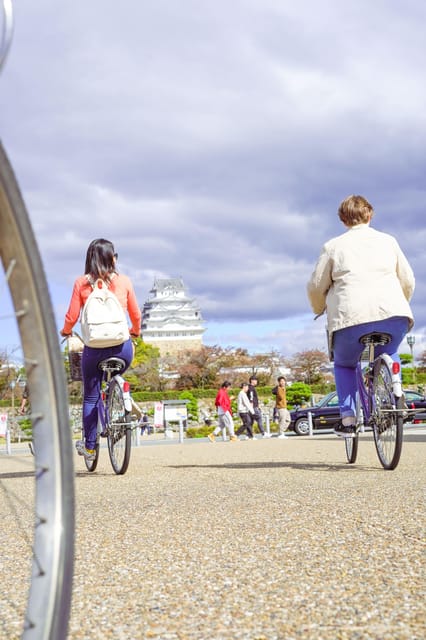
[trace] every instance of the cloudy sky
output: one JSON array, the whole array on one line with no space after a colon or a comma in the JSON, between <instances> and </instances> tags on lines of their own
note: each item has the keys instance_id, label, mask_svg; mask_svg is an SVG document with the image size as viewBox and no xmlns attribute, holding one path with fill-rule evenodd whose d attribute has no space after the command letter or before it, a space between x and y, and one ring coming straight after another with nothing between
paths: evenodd
<instances>
[{"instance_id":1,"label":"cloudy sky","mask_svg":"<svg viewBox=\"0 0 426 640\"><path fill-rule=\"evenodd\" d=\"M396 235L416 274L417 288L412 303L416 319L416 351L426 349L425 221L426 131L425 39L426 7L424 0L222 0L78 0L72 2L16 0L14 42L0 82L0 135L15 169L41 247L59 327L67 307L74 278L83 271L86 247L95 236L112 239L118 252L120 269L132 277L142 306L156 277L182 277L191 295L197 298L207 325L204 343L247 347L251 353L273 348L287 355L309 348L325 348L324 322L314 320L304 291L323 242L343 231L336 212L339 202L350 193L363 193L375 207L374 227Z\"/></svg>"}]
</instances>

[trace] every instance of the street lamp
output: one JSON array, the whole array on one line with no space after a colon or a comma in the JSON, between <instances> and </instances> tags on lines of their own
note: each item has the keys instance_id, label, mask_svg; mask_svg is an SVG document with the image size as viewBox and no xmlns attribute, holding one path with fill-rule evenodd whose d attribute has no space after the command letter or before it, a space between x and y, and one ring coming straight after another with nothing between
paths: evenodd
<instances>
[{"instance_id":1,"label":"street lamp","mask_svg":"<svg viewBox=\"0 0 426 640\"><path fill-rule=\"evenodd\" d=\"M407 342L410 348L412 360L413 372L413 381L415 384L416 380L416 372L414 362L413 349L415 342L415 336L410 334L411 335L407 335Z\"/></svg>"}]
</instances>

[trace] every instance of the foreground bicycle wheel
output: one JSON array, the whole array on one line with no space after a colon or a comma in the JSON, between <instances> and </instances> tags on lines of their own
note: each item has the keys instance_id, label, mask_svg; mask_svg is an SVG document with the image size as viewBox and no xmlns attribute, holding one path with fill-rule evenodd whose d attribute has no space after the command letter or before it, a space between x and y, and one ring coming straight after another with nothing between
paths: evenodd
<instances>
[{"instance_id":1,"label":"foreground bicycle wheel","mask_svg":"<svg viewBox=\"0 0 426 640\"><path fill-rule=\"evenodd\" d=\"M111 463L116 474L124 474L127 470L130 461L131 443L131 431L130 414L125 408L125 404L122 389L117 381L113 379L110 384L107 403L108 422L107 433L108 447Z\"/></svg>"},{"instance_id":2,"label":"foreground bicycle wheel","mask_svg":"<svg viewBox=\"0 0 426 640\"><path fill-rule=\"evenodd\" d=\"M395 398L393 392L391 372L385 359L380 357L375 360L373 379L374 407L372 418L372 423L374 439L377 453L382 466L387 470L391 470L395 469L399 462L402 448L403 432L403 402L402 398Z\"/></svg>"},{"instance_id":3,"label":"foreground bicycle wheel","mask_svg":"<svg viewBox=\"0 0 426 640\"><path fill-rule=\"evenodd\" d=\"M23 361L27 378L31 408L28 418L31 422L34 456L15 456L29 471L0 474L2 527L7 526L10 538L4 538L4 548L8 553L2 557L0 571L2 586L2 613L0 621L0 637L15 638L22 633L25 640L46 638L66 639L70 611L73 565L74 533L74 474L72 462L72 451L64 370L50 298L39 253L22 197L7 157L0 142L0 256L20 336ZM6 567L16 547L17 556L11 569Z\"/></svg>"}]
</instances>

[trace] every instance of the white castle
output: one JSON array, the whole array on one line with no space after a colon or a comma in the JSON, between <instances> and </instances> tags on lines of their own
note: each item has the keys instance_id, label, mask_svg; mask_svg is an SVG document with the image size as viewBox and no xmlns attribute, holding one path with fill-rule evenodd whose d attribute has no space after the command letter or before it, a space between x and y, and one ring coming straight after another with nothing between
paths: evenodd
<instances>
[{"instance_id":1,"label":"white castle","mask_svg":"<svg viewBox=\"0 0 426 640\"><path fill-rule=\"evenodd\" d=\"M199 349L202 345L202 335L205 331L204 322L198 305L194 299L188 297L182 279L156 279L150 291L151 297L143 304L142 317L142 337L143 341L159 348L161 356L174 355L180 352Z\"/></svg>"}]
</instances>

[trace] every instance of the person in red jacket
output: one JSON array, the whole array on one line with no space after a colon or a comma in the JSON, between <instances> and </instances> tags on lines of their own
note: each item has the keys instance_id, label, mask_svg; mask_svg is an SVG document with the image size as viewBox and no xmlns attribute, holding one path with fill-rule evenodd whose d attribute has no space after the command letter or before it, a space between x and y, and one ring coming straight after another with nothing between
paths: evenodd
<instances>
[{"instance_id":1,"label":"person in red jacket","mask_svg":"<svg viewBox=\"0 0 426 640\"><path fill-rule=\"evenodd\" d=\"M217 394L215 401L215 406L217 407L218 417L218 425L212 433L207 436L211 442L214 442L216 437L222 429L229 431L230 441L237 441L238 439L235 435L231 404L231 399L228 394L228 390L231 386L230 381L224 381Z\"/></svg>"}]
</instances>

